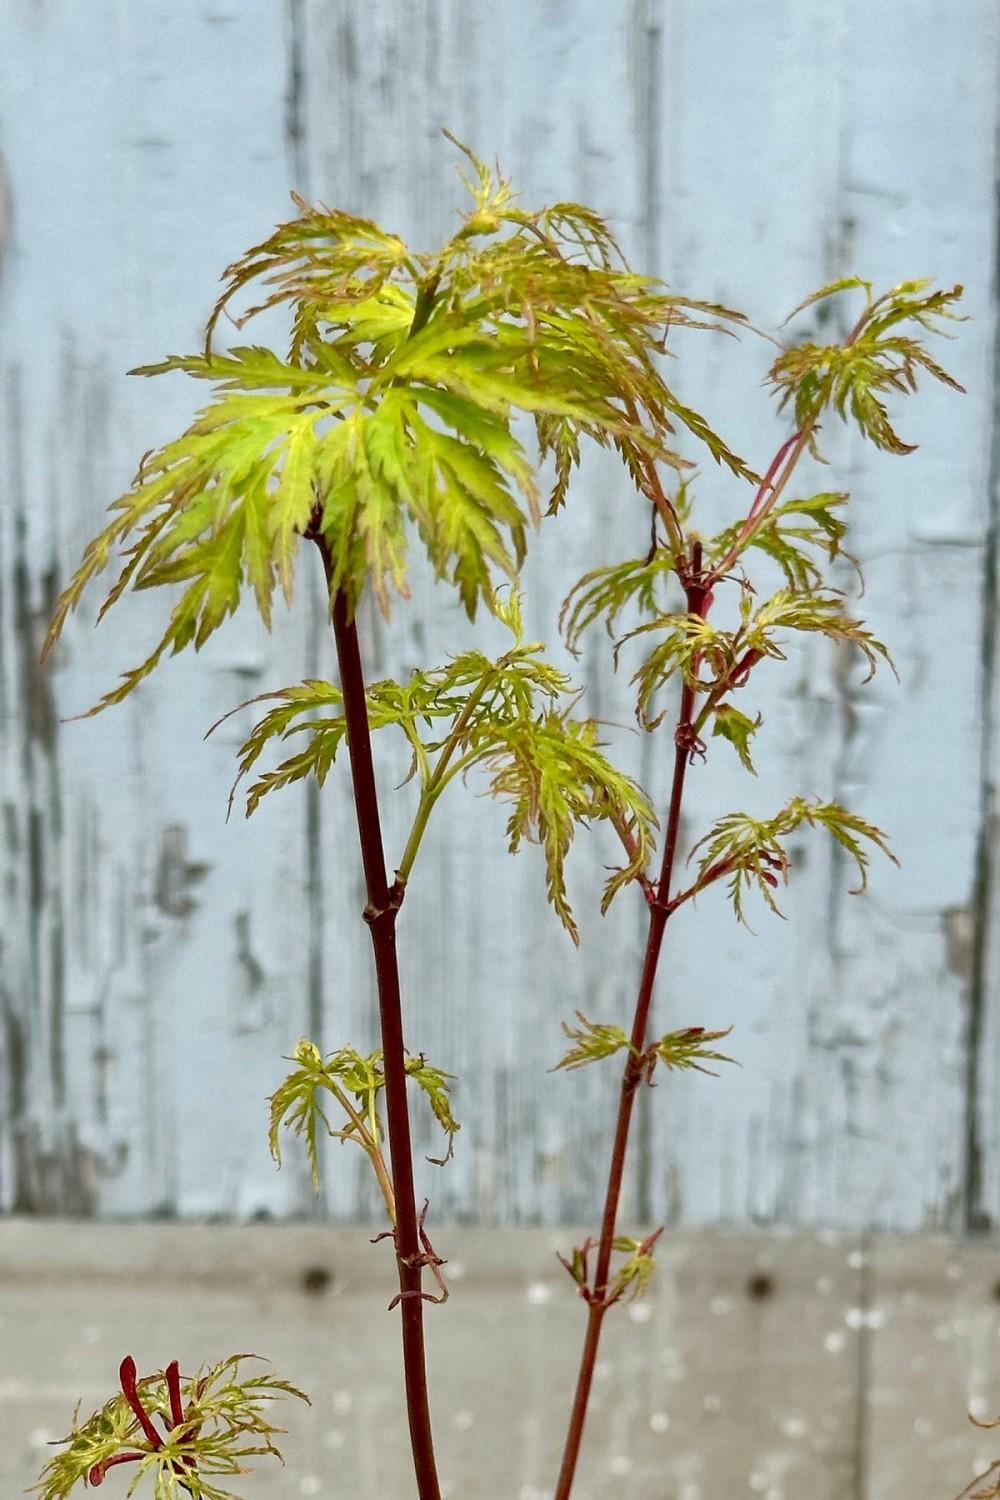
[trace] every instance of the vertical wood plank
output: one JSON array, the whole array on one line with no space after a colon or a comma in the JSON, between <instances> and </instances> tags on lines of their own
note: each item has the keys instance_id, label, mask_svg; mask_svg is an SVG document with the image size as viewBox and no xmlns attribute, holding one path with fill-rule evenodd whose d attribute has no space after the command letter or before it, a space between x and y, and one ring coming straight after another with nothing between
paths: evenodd
<instances>
[{"instance_id":1,"label":"vertical wood plank","mask_svg":"<svg viewBox=\"0 0 1000 1500\"><path fill-rule=\"evenodd\" d=\"M957 1227L972 1192L981 1222L1000 1211L1000 1087L993 885L975 878L981 807L983 579L992 360L997 19L985 0L880 6L639 0L627 7L372 0L361 8L295 0L286 13L205 0L131 10L102 3L83 13L14 5L0 71L0 148L10 185L0 223L3 504L0 508L0 744L4 806L0 1204L99 1212L294 1213L309 1203L294 1165L276 1178L263 1146L263 1101L298 1034L318 1028L325 1045L374 1045L373 994L347 779L333 776L320 796L295 788L246 823L221 819L249 709L201 744L208 723L254 692L335 670L308 556L294 613L267 638L248 613L195 658L169 663L132 703L81 725L57 721L88 706L153 637L154 601L123 601L95 637L90 598L46 677L35 662L51 598L143 450L184 424L198 400L183 381L123 382L126 367L197 344L220 268L288 212L287 186L377 218L428 248L447 232L462 192L441 124L500 162L529 205L574 196L611 215L632 260L686 294L729 301L767 330L824 278L855 270L884 286L913 274L966 282L970 322L940 355L970 390L964 399L926 385L899 420L920 451L904 461L881 456L828 423L829 470L813 471L809 487L853 489L852 545L866 566L868 623L895 650L903 680L860 685L857 663L818 647L761 671L760 778L750 786L721 746L693 776L686 838L732 807L769 813L795 792L840 798L890 831L904 868L874 867L869 896L847 898L850 875L816 836L798 842L786 927L762 914L749 937L712 893L672 925L653 1025L736 1024L728 1047L744 1066L720 1079L669 1079L644 1098L623 1213L659 1221ZM584 936L577 954L546 908L539 852L504 855L504 812L473 794L455 786L433 824L401 921L408 1045L457 1075L458 1154L445 1171L420 1163L436 1217L547 1223L593 1217L603 1188L616 1082L609 1067L549 1077L574 1010L621 1024L631 1015L644 922L631 892L597 916L610 845L582 832L571 855L571 894ZM572 664L554 641L559 601L580 572L645 545L645 518L614 463L590 454L568 509L537 537L525 576L530 627L580 679L620 758L664 802L669 740L633 732L628 658L616 677L599 631ZM760 469L787 430L757 386L773 351L758 339L677 334L676 386ZM363 621L366 661L375 677L435 662L474 639L465 618L421 568L388 633L369 611ZM326 1211L341 1220L378 1210L363 1159L332 1153ZM378 745L390 851L401 847L413 803L400 747ZM702 525L721 525L746 496L737 482L698 455ZM954 634L948 654L936 650L942 599ZM420 1152L437 1155L436 1126L418 1127Z\"/></svg>"},{"instance_id":2,"label":"vertical wood plank","mask_svg":"<svg viewBox=\"0 0 1000 1500\"><path fill-rule=\"evenodd\" d=\"M876 633L899 651L904 683L898 692L888 674L861 690L857 666L822 648L792 653L764 697L759 780L751 785L718 757L693 779L690 831L732 806L767 813L794 792L837 797L891 828L905 873L875 868L868 898L846 899L851 873L815 838L796 848L796 875L784 905L792 929L760 919L756 940L732 926L717 897L683 913L672 930L661 993L671 1024L737 1022L730 1048L745 1066L737 1081L678 1080L655 1115L651 1199L696 1222L786 1219L906 1227L960 1223L967 982L953 938L972 899L980 722L977 677L984 482L982 439L990 418L983 356L991 337L992 208L964 171L945 184L956 141L981 163L979 181L993 180L994 19L982 9L940 40L931 14L880 11L874 49L867 11L773 6L762 12L722 5L664 10L661 79L667 214L661 237L670 281L746 308L760 325L773 328L789 304L828 277L856 269L884 286L921 271L946 284L964 277L975 321L946 352L972 394L949 404L926 386L903 417L904 429L928 450L894 463L826 431L834 472L815 471L802 491L846 483L856 492L852 544L868 567L869 589L863 605ZM762 421L750 377L761 356L746 340L736 358L721 341L711 360L700 345L685 361L683 388L761 468L787 428ZM957 120L935 135L924 79L936 69L968 78ZM943 597L956 624L954 651L934 663L935 626L918 601ZM714 519L726 486L707 466L699 496ZM888 38L906 34L905 67L889 66Z\"/></svg>"},{"instance_id":3,"label":"vertical wood plank","mask_svg":"<svg viewBox=\"0 0 1000 1500\"><path fill-rule=\"evenodd\" d=\"M248 616L193 660L176 661L124 706L83 724L59 719L84 710L151 646L165 607L125 601L96 635L90 633L100 596L91 592L46 675L36 663L50 604L112 499L126 487L141 452L188 421L200 398L189 381L125 382L124 370L173 350L197 349L220 269L286 209L284 36L278 12L188 0L134 8L102 4L82 10L15 6L6 21L2 64L2 146L10 177L11 227L3 267L2 361L5 383L3 454L5 919L4 997L7 1090L0 1195L4 1204L30 1210L249 1214L299 1203L294 1171L276 1180L264 1143L265 1093L274 1085L287 1011L304 1017L303 826L292 810L263 860L238 819L225 828L226 795L233 772L234 727L203 746L202 735L215 718L268 680L302 635L301 613L269 640Z\"/></svg>"}]
</instances>

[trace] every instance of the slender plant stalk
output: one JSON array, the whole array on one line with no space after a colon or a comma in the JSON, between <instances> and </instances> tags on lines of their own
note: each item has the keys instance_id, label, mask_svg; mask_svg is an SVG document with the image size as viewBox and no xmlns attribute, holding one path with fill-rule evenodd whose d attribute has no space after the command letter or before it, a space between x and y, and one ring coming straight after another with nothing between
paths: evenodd
<instances>
[{"instance_id":1,"label":"slender plant stalk","mask_svg":"<svg viewBox=\"0 0 1000 1500\"><path fill-rule=\"evenodd\" d=\"M396 886L403 894L432 811L446 783L445 776L449 765L476 708L490 685L489 677L484 677L482 683L469 696L435 765L428 782L422 793L416 815L396 875Z\"/></svg>"},{"instance_id":2,"label":"slender plant stalk","mask_svg":"<svg viewBox=\"0 0 1000 1500\"><path fill-rule=\"evenodd\" d=\"M395 1203L391 1179L378 1143L377 1131L369 1126L354 1108L345 1092L331 1081L330 1087L338 1102L348 1116L354 1129L358 1133L354 1137L367 1153L372 1164L386 1207L389 1219L394 1229L396 1222ZM349 1139L348 1132L334 1132L339 1139Z\"/></svg>"},{"instance_id":3,"label":"slender plant stalk","mask_svg":"<svg viewBox=\"0 0 1000 1500\"><path fill-rule=\"evenodd\" d=\"M655 890L655 899L649 902L649 924L640 984L626 1063L624 1068L594 1281L595 1300L591 1301L575 1394L554 1500L568 1500L577 1464L604 1316L610 1306L600 1298L606 1292L635 1094L643 1072L639 1058L643 1052L656 975L668 913L669 890L675 858L686 770L690 755L684 727L690 729L695 694L687 682L682 689L669 810L660 875ZM689 608L695 613L692 592L688 593Z\"/></svg>"},{"instance_id":4,"label":"slender plant stalk","mask_svg":"<svg viewBox=\"0 0 1000 1500\"><path fill-rule=\"evenodd\" d=\"M655 890L646 889L649 923L641 977L623 1076L591 1300L574 1398L554 1500L569 1500L579 1455L604 1317L612 1303L606 1295L635 1096L640 1082L648 1021L666 924L671 914L670 895L687 767L698 741L695 722L696 690L687 679L682 686L675 736L675 755L661 867ZM779 449L756 493L744 530L774 505L806 447L815 425L812 421ZM729 564L729 558L709 574L703 574L700 543L695 543L682 571L688 613L706 616L712 604L712 588Z\"/></svg>"},{"instance_id":5,"label":"slender plant stalk","mask_svg":"<svg viewBox=\"0 0 1000 1500\"><path fill-rule=\"evenodd\" d=\"M395 1211L395 1247L400 1290L404 1376L412 1455L420 1500L440 1500L429 1408L423 1335L422 1259L416 1214L395 924L403 892L388 884L367 714L366 692L356 624L349 616L346 598L339 590L331 600L331 615L339 667L355 805L367 896L364 918L370 929L376 970L385 1081L386 1117ZM321 531L311 533L321 554L328 587L333 577L333 560Z\"/></svg>"}]
</instances>

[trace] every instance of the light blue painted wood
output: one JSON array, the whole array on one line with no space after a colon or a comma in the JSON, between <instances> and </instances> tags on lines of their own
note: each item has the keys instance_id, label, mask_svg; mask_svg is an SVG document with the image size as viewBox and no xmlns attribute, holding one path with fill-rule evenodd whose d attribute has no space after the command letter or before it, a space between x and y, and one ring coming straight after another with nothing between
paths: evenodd
<instances>
[{"instance_id":1,"label":"light blue painted wood","mask_svg":"<svg viewBox=\"0 0 1000 1500\"><path fill-rule=\"evenodd\" d=\"M1000 1214L996 962L988 945L983 985L975 985L977 856L983 825L983 584L990 500L997 16L986 0L880 6L639 0L627 9L580 0L490 7L451 0L368 0L367 5L178 3L77 8L10 3L2 14L0 150L10 188L0 220L0 364L4 376L0 529L0 761L3 766L0 1203L29 1210L247 1215L310 1212L308 1185L294 1161L276 1175L264 1149L264 1100L297 1036L318 1026L325 1046L374 1044L373 991L346 777L332 777L320 799L292 790L245 822L223 815L248 710L203 743L207 725L242 698L334 667L313 581L269 638L247 613L194 658L171 662L126 706L79 724L55 722L88 706L152 637L160 601L126 600L95 636L89 599L46 678L33 665L50 599L144 450L182 425L200 398L181 378L127 382L126 368L196 344L222 267L288 213L288 188L366 214L429 247L448 229L460 193L442 123L502 164L529 204L576 196L611 216L633 261L686 294L727 300L767 331L823 279L856 271L886 285L913 274L966 283L969 322L942 354L970 394L923 389L900 419L921 450L903 461L875 454L831 425L815 487L854 490L852 545L866 564L866 617L901 665L862 689L857 665L817 646L761 673L761 775L752 785L719 753L693 775L685 836L735 805L768 812L795 792L839 796L890 830L904 868L877 867L865 899L844 896L849 875L817 839L803 840L784 925L762 916L752 939L711 896L671 927L654 1025L729 1025L741 1072L664 1081L644 1099L624 1214L660 1221L959 1227L971 1181L969 1117L975 1122L982 1213ZM454 787L430 836L400 926L408 1043L457 1075L458 1155L445 1171L418 1161L437 1218L553 1222L597 1215L617 1087L611 1069L548 1077L573 1011L624 1022L637 978L643 914L627 892L602 922L596 906L611 847L582 835L572 855L572 893L585 936L577 954L545 908L538 851L503 855L503 811ZM554 641L557 603L581 571L643 546L646 520L608 456L590 454L569 508L537 538L526 573L531 632ZM770 359L766 342L678 334L676 384L761 469L787 430L759 383ZM472 636L461 614L418 570L414 602L398 610L390 633L367 611L362 644L374 676L437 660ZM664 801L669 741L633 733L628 687L596 634L575 665L595 712L622 725L615 751ZM341 1219L378 1209L362 1160L336 1149L328 1162L327 1211ZM405 756L379 744L390 851L406 836ZM707 529L741 504L741 488L706 461L696 485ZM433 1131L418 1127L418 1148L436 1155ZM942 608L952 644L937 651Z\"/></svg>"}]
</instances>

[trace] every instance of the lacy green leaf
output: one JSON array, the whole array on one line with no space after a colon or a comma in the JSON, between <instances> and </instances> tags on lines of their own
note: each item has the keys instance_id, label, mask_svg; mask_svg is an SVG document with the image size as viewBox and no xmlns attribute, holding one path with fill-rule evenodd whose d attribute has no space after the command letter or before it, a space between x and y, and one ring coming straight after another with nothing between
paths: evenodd
<instances>
[{"instance_id":1,"label":"lacy green leaf","mask_svg":"<svg viewBox=\"0 0 1000 1500\"><path fill-rule=\"evenodd\" d=\"M792 403L798 428L813 424L830 405L844 421L852 417L862 435L884 450L902 455L914 451L915 445L905 443L892 425L884 398L893 393L907 394L916 390L920 370L959 391L965 389L931 357L918 339L896 332L899 323L914 322L926 330L941 334L940 320L963 320L951 307L962 297L962 286L928 292L929 279L904 281L874 300L871 295L871 284L856 278L844 278L823 288L799 305L796 311L845 289L865 288L866 307L845 344L822 346L807 342L785 350L772 365L768 378L779 397L779 410Z\"/></svg>"},{"instance_id":2,"label":"lacy green leaf","mask_svg":"<svg viewBox=\"0 0 1000 1500\"><path fill-rule=\"evenodd\" d=\"M91 543L57 603L45 649L50 649L90 583L118 558L122 568L102 607L101 615L129 588L181 588L156 647L92 708L93 713L125 698L170 654L203 646L250 591L268 629L275 587L291 602L301 539L323 539L331 561L330 587L354 609L367 586L387 616L393 594L407 598L410 536L417 533L439 577L453 584L468 614L493 601L497 577L514 580L540 507L531 465L511 425L520 412L534 417L540 450L556 459L552 506L563 503L583 437L618 449L645 495L659 492L656 465L690 466L672 450L672 434L682 425L737 474L751 473L698 413L680 403L662 377L659 360L669 328L747 326L729 309L676 296L628 269L604 220L587 207L564 202L532 213L517 208L509 184L458 143L475 169L472 211L438 253L420 255L370 220L294 198L298 214L228 267L202 353L171 356L134 372L148 377L179 372L214 385L213 397L179 437L146 456L130 489L111 506L112 520ZM223 311L237 327L279 304L288 306L293 327L287 357L253 343L216 351L212 339ZM237 313L236 303L256 294L259 300Z\"/></svg>"},{"instance_id":3,"label":"lacy green leaf","mask_svg":"<svg viewBox=\"0 0 1000 1500\"><path fill-rule=\"evenodd\" d=\"M578 656L581 635L594 621L603 616L608 634L613 636L621 611L634 602L643 613L663 615L662 601L657 596L676 567L675 559L667 550L657 549L652 558L634 558L621 563L595 569L581 577L567 595L560 612L559 625L568 649Z\"/></svg>"},{"instance_id":4,"label":"lacy green leaf","mask_svg":"<svg viewBox=\"0 0 1000 1500\"><path fill-rule=\"evenodd\" d=\"M269 1403L289 1396L309 1403L309 1397L285 1379L265 1374L245 1377L239 1368L244 1361L262 1358L253 1354L234 1354L214 1364L205 1364L192 1376L181 1376L174 1366L185 1421L174 1427L166 1370L137 1380L136 1395L162 1435L162 1446L153 1449L124 1394L118 1393L82 1423L77 1406L70 1433L57 1445L62 1449L45 1466L39 1483L32 1487L44 1500L65 1500L76 1488L101 1485L107 1470L122 1462L139 1465L127 1493L131 1495L145 1475L152 1477L154 1500L182 1500L185 1494L196 1500L240 1500L233 1491L216 1486L209 1476L250 1474L244 1458L269 1455L284 1461L275 1440L284 1430L269 1421Z\"/></svg>"},{"instance_id":5,"label":"lacy green leaf","mask_svg":"<svg viewBox=\"0 0 1000 1500\"><path fill-rule=\"evenodd\" d=\"M563 1069L573 1070L612 1055L624 1048L634 1052L628 1037L620 1027L607 1023L595 1023L588 1020L578 1009L576 1014L581 1024L580 1028L572 1028L565 1022L560 1023L565 1035L575 1044L557 1064L547 1071L557 1071Z\"/></svg>"},{"instance_id":6,"label":"lacy green leaf","mask_svg":"<svg viewBox=\"0 0 1000 1500\"><path fill-rule=\"evenodd\" d=\"M773 509L762 523L751 532L746 545L764 551L781 568L790 589L803 592L818 588L822 582L822 575L816 560L817 553L830 562L843 556L857 568L857 560L842 548L848 524L836 512L847 504L849 496L842 492L825 492L808 498L784 502ZM709 547L710 555L716 562L727 557L738 539L741 528L739 522L714 538Z\"/></svg>"},{"instance_id":7,"label":"lacy green leaf","mask_svg":"<svg viewBox=\"0 0 1000 1500\"><path fill-rule=\"evenodd\" d=\"M670 1070L682 1070L691 1069L713 1076L718 1076L713 1070L702 1066L705 1061L735 1062L735 1060L722 1053L712 1050L710 1044L731 1034L732 1027L713 1032L697 1025L666 1033L649 1050L649 1082L656 1062L660 1062Z\"/></svg>"},{"instance_id":8,"label":"lacy green leaf","mask_svg":"<svg viewBox=\"0 0 1000 1500\"><path fill-rule=\"evenodd\" d=\"M729 702L720 702L713 708L713 736L723 738L733 745L742 764L746 770L756 775L756 771L750 753L750 741L762 723L761 714L752 719Z\"/></svg>"},{"instance_id":9,"label":"lacy green leaf","mask_svg":"<svg viewBox=\"0 0 1000 1500\"><path fill-rule=\"evenodd\" d=\"M755 887L774 914L782 915L773 895L779 884L788 882L789 860L783 841L802 825L824 827L855 862L861 882L850 894L859 894L867 887L870 844L898 864L882 830L836 803L793 798L773 819L759 820L741 812L726 815L692 848L692 856L704 849L698 868L698 878L694 892L718 879L725 879L737 919L747 926L744 903L746 891Z\"/></svg>"},{"instance_id":10,"label":"lacy green leaf","mask_svg":"<svg viewBox=\"0 0 1000 1500\"><path fill-rule=\"evenodd\" d=\"M601 911L605 911L623 885L643 874L651 856L655 815L644 792L605 757L599 747L595 721L579 721L553 710L534 719L523 719L507 724L491 723L474 739L471 762L481 764L488 773L490 794L512 804L507 829L509 852L516 853L524 840L541 845L546 861L548 899L575 943L580 939L567 897L564 863L579 824L598 818L609 820L622 837L629 855L624 865L614 871L605 886Z\"/></svg>"}]
</instances>

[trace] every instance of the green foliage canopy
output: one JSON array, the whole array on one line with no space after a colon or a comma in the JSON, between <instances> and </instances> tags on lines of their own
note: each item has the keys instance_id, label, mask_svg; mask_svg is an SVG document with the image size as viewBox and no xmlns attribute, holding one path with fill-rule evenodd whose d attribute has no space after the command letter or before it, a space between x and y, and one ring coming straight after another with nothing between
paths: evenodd
<instances>
[{"instance_id":1,"label":"green foliage canopy","mask_svg":"<svg viewBox=\"0 0 1000 1500\"><path fill-rule=\"evenodd\" d=\"M556 477L548 508L561 506L583 436L618 449L642 489L658 486L651 462L685 466L669 442L679 422L737 474L755 477L699 415L676 398L657 367L668 328L746 321L726 308L666 294L656 282L630 272L606 223L585 206L564 202L532 213L516 208L509 184L456 142L474 167L471 208L455 235L435 254L419 254L369 220L295 199L300 214L228 267L202 353L171 357L132 372L148 376L177 371L214 383L213 398L181 436L144 457L130 491L113 503L111 523L91 543L56 607L46 649L50 649L87 586L120 549L126 562L98 617L128 589L183 586L156 649L95 706L94 712L127 696L169 652L201 647L237 607L246 584L269 628L275 588L291 599L297 546L303 536L322 535L332 559L331 591L342 591L352 611L368 583L385 615L392 590L406 597L409 533L415 529L438 576L453 583L471 619L479 602L492 603L494 575L515 579L540 502L528 458L512 426L519 413L533 417L541 453L554 456ZM287 357L250 343L219 352L212 335L234 298L257 286L262 298L233 320L240 326L264 310L288 303L292 326Z\"/></svg>"}]
</instances>

